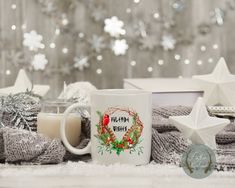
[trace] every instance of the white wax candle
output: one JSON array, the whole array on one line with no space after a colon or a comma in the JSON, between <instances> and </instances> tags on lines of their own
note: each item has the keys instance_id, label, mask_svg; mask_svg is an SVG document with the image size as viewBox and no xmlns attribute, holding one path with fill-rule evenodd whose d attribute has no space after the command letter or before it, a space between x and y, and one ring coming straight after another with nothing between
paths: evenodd
<instances>
[{"instance_id":1,"label":"white wax candle","mask_svg":"<svg viewBox=\"0 0 235 188\"><path fill-rule=\"evenodd\" d=\"M54 138L61 138L60 135L60 123L63 116L63 114L59 114L47 113L42 112L38 114L37 125L37 132L45 135L53 139ZM76 146L78 145L80 141L81 127L81 118L79 115L75 114L71 114L67 117L66 122L66 135L68 140L71 145Z\"/></svg>"}]
</instances>

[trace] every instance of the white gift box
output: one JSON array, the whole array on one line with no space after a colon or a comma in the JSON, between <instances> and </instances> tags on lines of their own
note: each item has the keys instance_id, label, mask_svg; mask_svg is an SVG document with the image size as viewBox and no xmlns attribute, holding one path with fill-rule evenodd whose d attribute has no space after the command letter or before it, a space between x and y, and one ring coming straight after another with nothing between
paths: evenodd
<instances>
[{"instance_id":1,"label":"white gift box","mask_svg":"<svg viewBox=\"0 0 235 188\"><path fill-rule=\"evenodd\" d=\"M145 90L150 91L153 93L153 106L174 106L176 105L191 106L195 103L198 97L202 97L204 92L203 92L198 84L199 83L194 80L189 78L139 78L135 79L124 79L124 88L127 89L141 89Z\"/></svg>"}]
</instances>

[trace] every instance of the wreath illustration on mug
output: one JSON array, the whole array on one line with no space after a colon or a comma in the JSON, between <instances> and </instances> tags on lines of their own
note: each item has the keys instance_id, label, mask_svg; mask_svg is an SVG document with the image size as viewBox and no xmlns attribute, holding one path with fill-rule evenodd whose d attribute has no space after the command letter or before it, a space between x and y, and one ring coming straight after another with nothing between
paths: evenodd
<instances>
[{"instance_id":1,"label":"wreath illustration on mug","mask_svg":"<svg viewBox=\"0 0 235 188\"><path fill-rule=\"evenodd\" d=\"M143 153L143 146L141 146L141 142L144 140L140 138L144 127L137 112L134 111L127 108L111 107L110 107L103 113L99 112L101 111L97 111L99 118L99 122L100 123L96 124L97 130L97 135L93 135L98 139L99 142L98 151L102 156L104 152L109 152L110 154L115 151L118 156L123 152L128 149L130 154L137 152L136 153L139 155ZM118 111L128 113L129 116L132 117L132 125L127 131L124 135L121 140L118 140L115 135L113 131L109 126L110 120L110 116Z\"/></svg>"}]
</instances>

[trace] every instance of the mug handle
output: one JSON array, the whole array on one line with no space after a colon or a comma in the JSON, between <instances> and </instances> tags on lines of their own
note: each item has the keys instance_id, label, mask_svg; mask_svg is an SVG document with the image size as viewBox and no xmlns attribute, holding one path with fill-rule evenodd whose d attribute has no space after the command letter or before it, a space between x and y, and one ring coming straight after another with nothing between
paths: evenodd
<instances>
[{"instance_id":1,"label":"mug handle","mask_svg":"<svg viewBox=\"0 0 235 188\"><path fill-rule=\"evenodd\" d=\"M61 138L66 148L72 153L77 155L81 155L89 153L91 153L91 141L89 141L88 145L84 148L83 149L79 149L74 147L68 142L65 132L66 123L66 119L69 114L73 109L77 108L81 108L90 109L90 107L86 105L81 105L77 103L74 104L70 106L66 109L62 118L60 128L60 132Z\"/></svg>"}]
</instances>

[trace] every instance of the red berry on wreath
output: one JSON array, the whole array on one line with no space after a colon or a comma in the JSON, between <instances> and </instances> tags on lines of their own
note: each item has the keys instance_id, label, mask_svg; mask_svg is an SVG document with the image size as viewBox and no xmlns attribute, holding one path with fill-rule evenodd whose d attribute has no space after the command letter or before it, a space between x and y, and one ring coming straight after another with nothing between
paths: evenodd
<instances>
[{"instance_id":1,"label":"red berry on wreath","mask_svg":"<svg viewBox=\"0 0 235 188\"><path fill-rule=\"evenodd\" d=\"M106 126L108 125L110 120L109 119L109 115L108 114L104 114L103 119L103 125Z\"/></svg>"},{"instance_id":2,"label":"red berry on wreath","mask_svg":"<svg viewBox=\"0 0 235 188\"><path fill-rule=\"evenodd\" d=\"M111 141L110 137L109 136L106 140L106 143L110 143Z\"/></svg>"},{"instance_id":3,"label":"red berry on wreath","mask_svg":"<svg viewBox=\"0 0 235 188\"><path fill-rule=\"evenodd\" d=\"M105 132L105 128L103 126L101 131L103 135Z\"/></svg>"},{"instance_id":4,"label":"red berry on wreath","mask_svg":"<svg viewBox=\"0 0 235 188\"><path fill-rule=\"evenodd\" d=\"M128 144L133 144L133 142L131 138L130 137L126 140L130 143Z\"/></svg>"}]
</instances>

